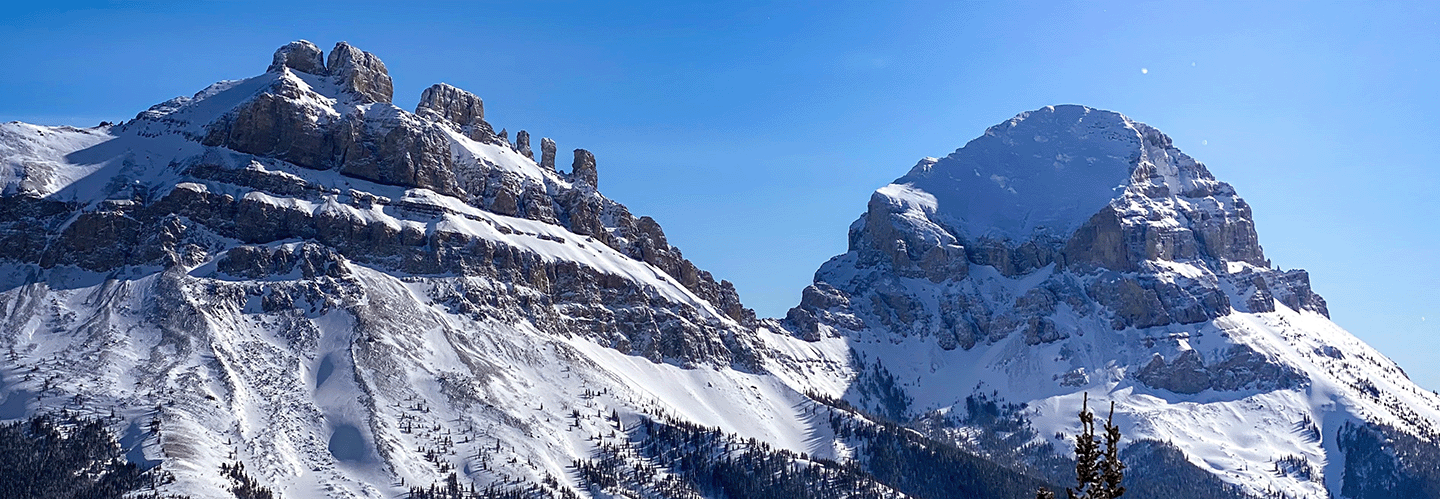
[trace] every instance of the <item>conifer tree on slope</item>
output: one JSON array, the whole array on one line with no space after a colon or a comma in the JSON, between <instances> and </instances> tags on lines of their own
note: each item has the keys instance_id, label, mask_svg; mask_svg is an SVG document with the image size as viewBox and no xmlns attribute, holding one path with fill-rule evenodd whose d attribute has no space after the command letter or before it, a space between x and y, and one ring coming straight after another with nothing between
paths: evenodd
<instances>
[{"instance_id":1,"label":"conifer tree on slope","mask_svg":"<svg viewBox=\"0 0 1440 499\"><path fill-rule=\"evenodd\" d=\"M1113 414L1114 404L1112 400L1110 414L1104 426L1105 434L1105 449L1102 453L1099 447L1099 439L1094 434L1094 414L1088 410L1088 394L1086 392L1079 417L1082 423L1082 433L1076 437L1075 453L1076 460L1077 488L1066 490L1069 499L1114 499L1123 495L1126 489L1121 485L1124 475L1123 471L1125 466L1118 457L1118 444L1121 437L1118 427L1113 424ZM1054 499L1056 494L1042 487L1037 493L1037 499Z\"/></svg>"}]
</instances>

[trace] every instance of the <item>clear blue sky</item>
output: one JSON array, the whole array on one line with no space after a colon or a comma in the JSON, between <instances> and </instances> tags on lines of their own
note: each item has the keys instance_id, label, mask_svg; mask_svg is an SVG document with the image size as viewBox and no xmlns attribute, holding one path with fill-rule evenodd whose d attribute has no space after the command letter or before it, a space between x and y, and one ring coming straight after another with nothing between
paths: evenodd
<instances>
[{"instance_id":1,"label":"clear blue sky","mask_svg":"<svg viewBox=\"0 0 1440 499\"><path fill-rule=\"evenodd\" d=\"M193 93L214 81L263 73L275 48L292 39L306 38L326 49L344 39L383 58L395 79L396 104L412 109L423 87L443 80L481 95L493 125L554 138L562 149L585 147L598 155L602 192L660 221L675 244L700 266L736 283L746 304L769 316L783 315L822 261L845 250L846 227L861 213L872 190L905 173L919 157L946 155L990 126L1023 111L1064 102L1116 110L1161 129L1251 202L1265 252L1282 268L1307 268L1337 322L1396 360L1423 386L1440 389L1440 270L1435 249L1440 240L1440 171L1435 164L1440 134L1440 13L1434 3L1319 2L1147 3L1065 2L637 3L622 6L535 2L463 2L415 7L395 2L303 5L299 2L110 2L54 7L51 2L10 3L0 17L0 120L84 125L129 118L155 102Z\"/></svg>"}]
</instances>

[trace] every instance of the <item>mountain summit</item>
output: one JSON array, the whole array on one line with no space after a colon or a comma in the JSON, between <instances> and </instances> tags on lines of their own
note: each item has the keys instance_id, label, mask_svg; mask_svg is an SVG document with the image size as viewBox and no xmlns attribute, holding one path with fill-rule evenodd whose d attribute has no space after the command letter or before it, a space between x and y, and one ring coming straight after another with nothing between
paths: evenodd
<instances>
[{"instance_id":1,"label":"mountain summit","mask_svg":"<svg viewBox=\"0 0 1440 499\"><path fill-rule=\"evenodd\" d=\"M943 159L925 160L893 184L911 186L935 197L934 218L957 228L967 240L991 239L1023 242L1041 234L1063 236L1074 232L1087 219L1132 184L1149 181L1148 177L1135 177L1140 164L1149 165L1152 170L1138 173L1161 175L1176 188L1194 192L1197 181L1213 181L1199 164L1171 147L1167 138L1156 130L1117 113L1069 104L1027 112L986 130L985 134Z\"/></svg>"}]
</instances>

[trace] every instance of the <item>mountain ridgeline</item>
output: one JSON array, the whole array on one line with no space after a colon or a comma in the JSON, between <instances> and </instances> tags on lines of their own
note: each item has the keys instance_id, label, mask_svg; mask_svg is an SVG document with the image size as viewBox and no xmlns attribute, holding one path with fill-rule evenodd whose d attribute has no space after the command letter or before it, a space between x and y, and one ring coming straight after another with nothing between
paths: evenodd
<instances>
[{"instance_id":1,"label":"mountain ridgeline","mask_svg":"<svg viewBox=\"0 0 1440 499\"><path fill-rule=\"evenodd\" d=\"M871 197L866 213L851 226L849 251L825 263L785 319L761 319L742 304L732 284L696 267L668 242L658 222L601 195L597 156L576 148L568 172L557 169L557 142L491 126L480 96L444 83L426 88L413 112L392 105L394 85L381 59L341 41L327 53L300 40L277 49L266 72L157 104L126 122L85 128L0 124L0 349L0 420L12 421L0 444L12 451L40 441L84 443L61 461L18 460L26 467L91 469L99 498L139 492L148 497L642 497L646 498L853 497L1025 497L1075 481L1072 450L1082 399L1113 403L1128 472L1125 497L1433 497L1440 398L1412 384L1395 364L1333 324L1303 270L1279 271L1264 255L1247 203L1159 131L1116 113L1077 106L1049 107L1015 116L944 158L928 158Z\"/></svg>"}]
</instances>

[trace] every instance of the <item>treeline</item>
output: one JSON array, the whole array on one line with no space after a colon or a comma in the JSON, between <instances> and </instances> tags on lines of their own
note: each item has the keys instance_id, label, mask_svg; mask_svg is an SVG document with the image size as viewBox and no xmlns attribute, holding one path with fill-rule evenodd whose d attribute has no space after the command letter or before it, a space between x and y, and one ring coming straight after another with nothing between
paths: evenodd
<instances>
[{"instance_id":1,"label":"treeline","mask_svg":"<svg viewBox=\"0 0 1440 499\"><path fill-rule=\"evenodd\" d=\"M260 485L259 481L247 474L243 464L238 462L234 464L221 464L221 474L231 481L230 491L237 499L280 499L280 497L267 488Z\"/></svg>"},{"instance_id":2,"label":"treeline","mask_svg":"<svg viewBox=\"0 0 1440 499\"><path fill-rule=\"evenodd\" d=\"M645 419L628 433L629 439L602 443L596 459L578 460L573 464L583 483L609 493L623 491L636 495L668 499L692 499L702 497L724 497L728 499L809 498L885 498L905 496L932 499L987 497L1031 497L1040 486L1053 486L1044 480L1016 472L943 442L934 441L910 429L883 420L878 423L867 420L841 401L826 399L836 407L816 409L830 411L829 422L837 437L855 447L858 458L839 462L776 448L754 439L742 439L721 430L674 419Z\"/></svg>"},{"instance_id":3,"label":"treeline","mask_svg":"<svg viewBox=\"0 0 1440 499\"><path fill-rule=\"evenodd\" d=\"M0 425L0 498L17 499L117 499L123 496L135 499L151 499L159 496L142 492L173 480L169 475L156 468L145 470L123 460L123 451L103 420L62 413L37 415L29 419Z\"/></svg>"},{"instance_id":4,"label":"treeline","mask_svg":"<svg viewBox=\"0 0 1440 499\"><path fill-rule=\"evenodd\" d=\"M838 438L855 441L865 470L881 482L911 496L929 499L984 497L1028 497L1039 488L1053 486L1042 479L1022 474L946 443L930 439L913 430L888 421L870 422L838 413L830 416L830 424Z\"/></svg>"},{"instance_id":5,"label":"treeline","mask_svg":"<svg viewBox=\"0 0 1440 499\"><path fill-rule=\"evenodd\" d=\"M594 460L578 460L573 464L584 484L606 491L626 491L631 494L669 499L697 499L701 497L724 497L728 499L762 499L815 498L880 499L900 496L854 463L841 463L773 447L753 439L741 439L718 429L672 419L658 421L647 418L631 431L632 439L602 443L599 455Z\"/></svg>"},{"instance_id":6,"label":"treeline","mask_svg":"<svg viewBox=\"0 0 1440 499\"><path fill-rule=\"evenodd\" d=\"M547 476L540 485L524 482L514 485L507 485L499 483L492 483L483 488L476 488L474 484L462 485L457 474L452 471L444 481L427 487L411 487L406 499L580 499L575 492L567 487L562 487L553 477Z\"/></svg>"},{"instance_id":7,"label":"treeline","mask_svg":"<svg viewBox=\"0 0 1440 499\"><path fill-rule=\"evenodd\" d=\"M1356 499L1371 499L1401 497L1440 497L1440 447L1433 441L1415 436L1386 425L1372 423L1360 425L1348 422L1336 431L1338 448L1345 454L1341 494Z\"/></svg>"},{"instance_id":8,"label":"treeline","mask_svg":"<svg viewBox=\"0 0 1440 499\"><path fill-rule=\"evenodd\" d=\"M1189 461L1180 449L1169 443L1153 440L1138 440L1122 450L1121 455L1129 470L1126 476L1127 497L1144 498L1248 499L1253 497L1244 493L1240 487L1224 482L1217 476L1198 467Z\"/></svg>"},{"instance_id":9,"label":"treeline","mask_svg":"<svg viewBox=\"0 0 1440 499\"><path fill-rule=\"evenodd\" d=\"M967 449L1005 467L1060 483L1072 483L1076 480L1074 461L1034 429L1026 415L1027 404L1006 402L996 390L988 394L978 390L965 398L966 412L960 417L935 415L918 422L928 435L938 440L946 441L945 428L963 427L981 430L968 432ZM1058 433L1055 440L1066 443L1071 441Z\"/></svg>"}]
</instances>

